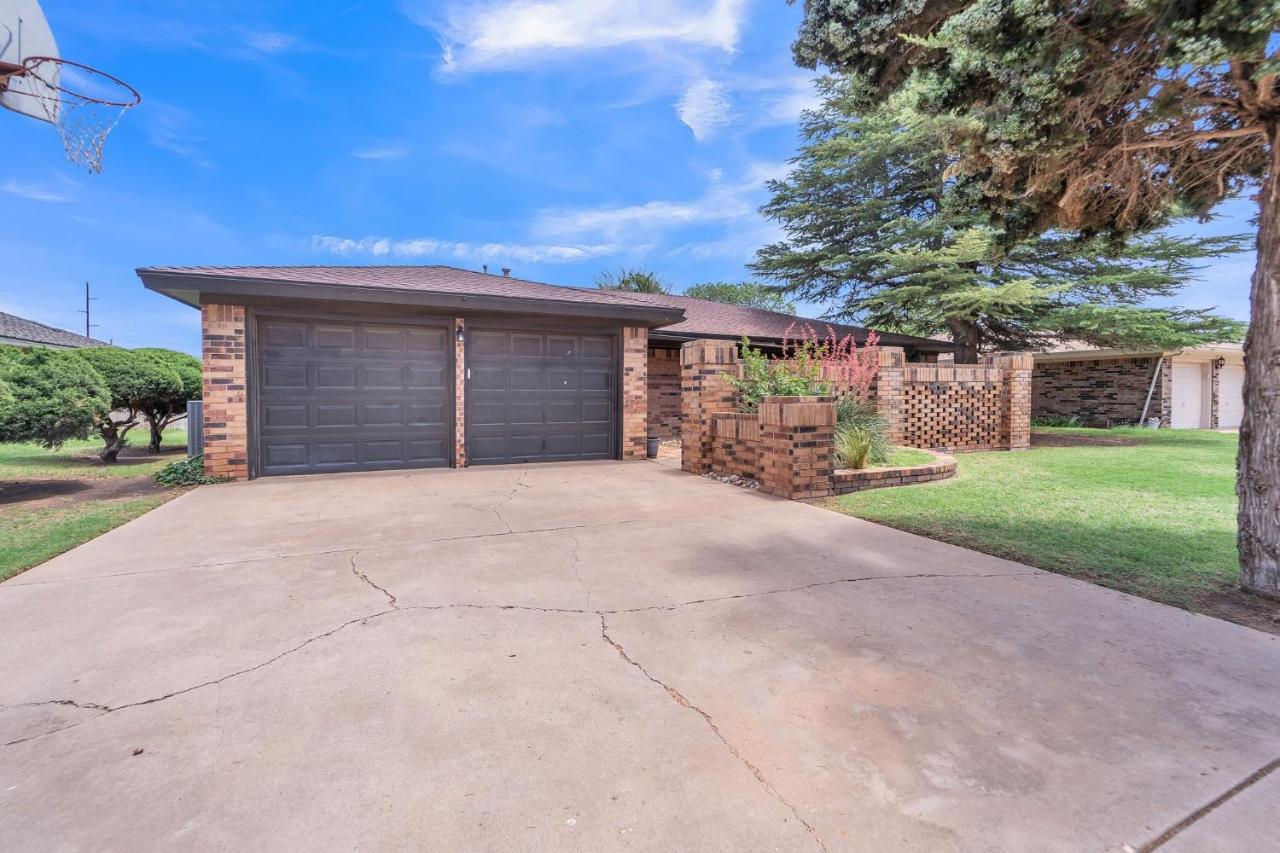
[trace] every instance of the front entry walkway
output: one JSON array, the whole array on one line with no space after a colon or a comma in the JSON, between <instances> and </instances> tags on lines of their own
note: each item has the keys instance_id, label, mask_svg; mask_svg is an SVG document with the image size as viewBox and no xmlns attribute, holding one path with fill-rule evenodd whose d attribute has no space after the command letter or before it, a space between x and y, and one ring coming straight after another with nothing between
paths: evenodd
<instances>
[{"instance_id":1,"label":"front entry walkway","mask_svg":"<svg viewBox=\"0 0 1280 853\"><path fill-rule=\"evenodd\" d=\"M1280 757L1280 638L653 464L607 462L286 478L202 488L0 587L0 846L14 850L957 850L1124 850L1172 836L1166 850L1273 850L1280 773L1262 773Z\"/></svg>"}]
</instances>

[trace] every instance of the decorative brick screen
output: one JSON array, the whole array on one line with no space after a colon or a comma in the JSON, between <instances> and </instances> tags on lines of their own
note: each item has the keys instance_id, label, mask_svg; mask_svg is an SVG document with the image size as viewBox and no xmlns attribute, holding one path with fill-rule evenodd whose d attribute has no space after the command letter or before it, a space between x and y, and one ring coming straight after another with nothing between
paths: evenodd
<instances>
[{"instance_id":1,"label":"decorative brick screen","mask_svg":"<svg viewBox=\"0 0 1280 853\"><path fill-rule=\"evenodd\" d=\"M204 467L208 475L238 480L248 479L248 443L246 377L246 311L243 305L203 305L202 310L202 332L204 423Z\"/></svg>"},{"instance_id":2,"label":"decorative brick screen","mask_svg":"<svg viewBox=\"0 0 1280 853\"><path fill-rule=\"evenodd\" d=\"M680 437L681 407L681 376L680 353L678 349L649 347L647 360L648 406L648 435L665 439Z\"/></svg>"},{"instance_id":3,"label":"decorative brick screen","mask_svg":"<svg viewBox=\"0 0 1280 853\"><path fill-rule=\"evenodd\" d=\"M913 447L959 451L988 450L997 447L1000 432L1001 370L972 367L942 367L930 366L918 371L910 367L905 370L901 394L902 430L898 443Z\"/></svg>"}]
</instances>

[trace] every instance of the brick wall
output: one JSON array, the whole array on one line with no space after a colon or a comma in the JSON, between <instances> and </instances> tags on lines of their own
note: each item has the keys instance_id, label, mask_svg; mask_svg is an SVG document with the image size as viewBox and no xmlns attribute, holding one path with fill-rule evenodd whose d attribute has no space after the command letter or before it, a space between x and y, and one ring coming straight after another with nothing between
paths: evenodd
<instances>
[{"instance_id":1,"label":"brick wall","mask_svg":"<svg viewBox=\"0 0 1280 853\"><path fill-rule=\"evenodd\" d=\"M1032 381L1032 414L1036 417L1080 417L1086 424L1105 427L1113 424L1138 423L1156 366L1157 355L1129 358L1041 362L1035 365ZM1152 397L1147 417L1162 416L1167 398L1166 382L1171 382L1171 372L1167 363Z\"/></svg>"},{"instance_id":2,"label":"brick wall","mask_svg":"<svg viewBox=\"0 0 1280 853\"><path fill-rule=\"evenodd\" d=\"M713 414L736 411L737 394L725 375L741 376L741 367L736 344L731 342L701 340L684 343L681 348L682 394L681 410L682 470L700 475L711 469L713 442L711 427Z\"/></svg>"},{"instance_id":3,"label":"brick wall","mask_svg":"<svg viewBox=\"0 0 1280 853\"><path fill-rule=\"evenodd\" d=\"M246 309L240 305L204 305L202 309L203 396L204 404L204 470L212 476L241 480L248 478L248 445L246 377Z\"/></svg>"},{"instance_id":4,"label":"brick wall","mask_svg":"<svg viewBox=\"0 0 1280 853\"><path fill-rule=\"evenodd\" d=\"M647 361L648 381L648 425L649 435L667 439L679 437L681 412L681 375L680 354L678 349L649 347Z\"/></svg>"},{"instance_id":5,"label":"brick wall","mask_svg":"<svg viewBox=\"0 0 1280 853\"><path fill-rule=\"evenodd\" d=\"M622 434L622 459L645 459L645 440L648 432L647 327L623 327L622 332L623 357L622 362L623 425Z\"/></svg>"},{"instance_id":6,"label":"brick wall","mask_svg":"<svg viewBox=\"0 0 1280 853\"><path fill-rule=\"evenodd\" d=\"M761 491L789 499L804 499L825 497L831 494L834 465L833 434L836 410L834 397L765 397L759 407L759 478Z\"/></svg>"},{"instance_id":7,"label":"brick wall","mask_svg":"<svg viewBox=\"0 0 1280 853\"><path fill-rule=\"evenodd\" d=\"M733 413L713 414L711 428L713 439L711 466L714 470L754 479L759 476L760 454L760 431L758 415L754 413Z\"/></svg>"}]
</instances>

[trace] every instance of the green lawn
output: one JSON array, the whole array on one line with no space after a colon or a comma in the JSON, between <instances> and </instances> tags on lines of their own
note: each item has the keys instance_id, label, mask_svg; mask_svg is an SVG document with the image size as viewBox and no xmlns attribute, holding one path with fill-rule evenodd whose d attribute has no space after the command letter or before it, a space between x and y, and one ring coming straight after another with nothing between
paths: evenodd
<instances>
[{"instance_id":1,"label":"green lawn","mask_svg":"<svg viewBox=\"0 0 1280 853\"><path fill-rule=\"evenodd\" d=\"M934 456L927 452L912 448L894 447L889 456L887 463L883 466L872 466L876 467L906 467L927 464L934 461Z\"/></svg>"},{"instance_id":2,"label":"green lawn","mask_svg":"<svg viewBox=\"0 0 1280 853\"><path fill-rule=\"evenodd\" d=\"M1098 442L1073 446L1037 446L1027 451L957 454L958 472L953 479L931 484L852 493L826 502L833 509L911 532L1095 582L1177 606L1209 612L1222 609L1222 596L1242 595L1237 592L1235 465L1237 435L1206 431L1062 428L1037 430L1037 443Z\"/></svg>"},{"instance_id":3,"label":"green lawn","mask_svg":"<svg viewBox=\"0 0 1280 853\"><path fill-rule=\"evenodd\" d=\"M143 514L182 492L174 489L161 490L152 483L152 474L169 462L185 458L185 428L166 430L162 454L154 456L145 453L146 431L134 430L130 435L131 447L121 454L121 461L113 465L102 464L97 455L101 440L71 441L54 452L33 444L0 444L0 499L7 489L18 498L0 503L0 582L100 535ZM37 493L20 493L23 488L38 488Z\"/></svg>"}]
</instances>

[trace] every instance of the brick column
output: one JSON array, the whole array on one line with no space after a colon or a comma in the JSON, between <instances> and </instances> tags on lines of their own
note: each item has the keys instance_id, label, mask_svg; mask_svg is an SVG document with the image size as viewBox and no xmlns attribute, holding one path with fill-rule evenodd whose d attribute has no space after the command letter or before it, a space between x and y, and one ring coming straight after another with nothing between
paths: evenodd
<instances>
[{"instance_id":1,"label":"brick column","mask_svg":"<svg viewBox=\"0 0 1280 853\"><path fill-rule=\"evenodd\" d=\"M1161 363L1160 393L1161 397L1159 411L1161 428L1171 428L1172 404L1172 381L1173 363L1171 357L1164 357Z\"/></svg>"},{"instance_id":2,"label":"brick column","mask_svg":"<svg viewBox=\"0 0 1280 853\"><path fill-rule=\"evenodd\" d=\"M246 374L246 311L243 305L211 305L202 305L202 333L204 424L204 467L208 475L238 480L248 479L248 448Z\"/></svg>"},{"instance_id":3,"label":"brick column","mask_svg":"<svg viewBox=\"0 0 1280 853\"><path fill-rule=\"evenodd\" d=\"M1022 353L1000 353L982 357L981 363L1001 369L999 413L999 425L997 433L997 448L1011 450L1026 449L1030 447L1030 429L1032 386L1032 377L1034 370L1034 355Z\"/></svg>"},{"instance_id":4,"label":"brick column","mask_svg":"<svg viewBox=\"0 0 1280 853\"><path fill-rule=\"evenodd\" d=\"M648 428L647 327L624 327L622 331L623 359L622 391L623 399L622 459L644 459Z\"/></svg>"},{"instance_id":5,"label":"brick column","mask_svg":"<svg viewBox=\"0 0 1280 853\"><path fill-rule=\"evenodd\" d=\"M700 475L711 469L713 438L711 430L711 415L718 413L736 411L737 393L725 375L738 377L742 374L736 343L725 341L700 340L683 343L681 350L681 414L682 470Z\"/></svg>"},{"instance_id":6,"label":"brick column","mask_svg":"<svg viewBox=\"0 0 1280 853\"><path fill-rule=\"evenodd\" d=\"M1218 429L1219 419L1220 366L1216 358L1210 364L1211 372L1210 381L1210 419L1209 428L1214 429Z\"/></svg>"},{"instance_id":7,"label":"brick column","mask_svg":"<svg viewBox=\"0 0 1280 853\"><path fill-rule=\"evenodd\" d=\"M455 372L454 385L455 407L454 466L459 468L467 465L465 435L465 388L466 384L465 347L465 319L457 317L454 321ZM458 333L460 329L464 333L460 337Z\"/></svg>"},{"instance_id":8,"label":"brick column","mask_svg":"<svg viewBox=\"0 0 1280 853\"><path fill-rule=\"evenodd\" d=\"M766 397L759 406L760 435L759 478L762 492L789 499L800 499L824 497L833 494L833 435L836 418L835 397Z\"/></svg>"},{"instance_id":9,"label":"brick column","mask_svg":"<svg viewBox=\"0 0 1280 853\"><path fill-rule=\"evenodd\" d=\"M904 394L905 354L903 348L897 347L879 346L878 351L878 367L873 389L874 397L878 410L885 418L888 424L889 441L894 444L902 443L906 431L905 414L903 410Z\"/></svg>"}]
</instances>

